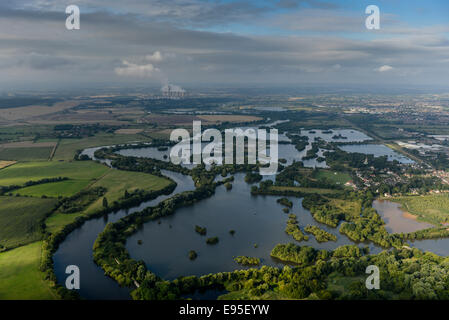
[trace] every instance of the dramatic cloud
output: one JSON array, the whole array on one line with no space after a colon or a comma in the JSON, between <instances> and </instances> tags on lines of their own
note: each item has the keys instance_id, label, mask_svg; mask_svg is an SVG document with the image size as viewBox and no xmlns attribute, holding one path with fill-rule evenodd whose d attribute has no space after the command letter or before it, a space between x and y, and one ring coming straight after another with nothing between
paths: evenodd
<instances>
[{"instance_id":1,"label":"dramatic cloud","mask_svg":"<svg viewBox=\"0 0 449 320\"><path fill-rule=\"evenodd\" d=\"M398 86L411 84L432 86L449 84L449 26L443 23L409 24L398 12L390 13L382 11L382 29L375 32L367 30L364 26L365 10L356 11L343 5L343 1L331 1L341 5L333 6L328 1L303 1L299 0L257 1L145 0L72 0L81 8L81 30L71 31L65 29L65 4L58 1L36 0L19 0L0 3L0 85L4 88L32 87L44 79L50 84L76 86L133 86L141 84L158 86L167 79L182 85L231 85L242 86L255 84L299 86L303 84L344 84Z\"/></svg>"}]
</instances>

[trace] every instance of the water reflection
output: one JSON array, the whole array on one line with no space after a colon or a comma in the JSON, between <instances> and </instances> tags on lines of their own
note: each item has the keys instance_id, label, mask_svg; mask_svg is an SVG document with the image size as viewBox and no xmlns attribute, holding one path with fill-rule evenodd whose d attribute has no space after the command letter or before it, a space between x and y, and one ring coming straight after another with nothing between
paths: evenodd
<instances>
[{"instance_id":1,"label":"water reflection","mask_svg":"<svg viewBox=\"0 0 449 320\"><path fill-rule=\"evenodd\" d=\"M415 216L412 215L400 209L401 205L397 203L385 200L375 200L373 203L373 207L382 217L386 224L385 228L388 232L393 233L407 233L429 228L434 227L432 224L424 222L417 221Z\"/></svg>"},{"instance_id":2,"label":"water reflection","mask_svg":"<svg viewBox=\"0 0 449 320\"><path fill-rule=\"evenodd\" d=\"M143 260L151 271L166 279L173 279L182 275L197 275L241 269L232 259L237 256L243 255L261 258L263 265L283 266L279 262L271 259L270 253L276 244L281 243L296 242L284 231L289 216L282 211L283 207L276 202L277 197L269 196L251 196L250 191L251 186L243 181L244 174L236 174L232 190L228 191L222 186L218 188L215 195L191 206L178 209L175 214L161 219L159 223L146 223L143 228L129 238L126 246L132 257L138 260ZM338 240L334 242L318 243L311 235L309 241L296 243L322 249L332 250L342 245L353 244L347 237L339 234L338 229L330 228L315 221L308 210L304 209L301 204L302 199L288 197L294 204L291 212L298 216L299 226L303 229L307 224L315 225L337 236ZM201 236L194 231L195 224L207 228L207 236ZM206 244L206 238L215 236L219 237L219 244L211 246ZM198 258L192 262L188 258L189 250L195 250L198 254ZM378 252L381 250L371 245L372 252ZM230 235L229 230L235 230L235 235ZM139 245L137 240L143 240L143 244Z\"/></svg>"},{"instance_id":3,"label":"water reflection","mask_svg":"<svg viewBox=\"0 0 449 320\"><path fill-rule=\"evenodd\" d=\"M93 262L93 245L99 233L101 233L108 222L114 223L123 217L129 214L140 211L147 207L156 205L159 202L174 195L162 195L156 199L142 203L138 206L126 210L122 210L112 213L105 217L89 220L80 227L70 233L60 245L53 257L54 263L54 269L58 282L65 287L65 280L67 276L65 273L66 266L71 265L76 265L80 268L81 280L79 293L83 298L90 299L130 299L129 288L121 288L115 280L105 276L103 270ZM185 176L178 173L163 170L162 173L176 181L178 185L174 193L178 193L194 189L194 185L192 180L189 176Z\"/></svg>"},{"instance_id":4,"label":"water reflection","mask_svg":"<svg viewBox=\"0 0 449 320\"><path fill-rule=\"evenodd\" d=\"M386 156L389 161L397 160L399 162L403 164L409 164L414 163L414 161L400 154L395 151L384 145L374 144L362 144L360 145L348 145L340 146L340 149L347 152L354 153L358 153L374 155L375 157Z\"/></svg>"}]
</instances>

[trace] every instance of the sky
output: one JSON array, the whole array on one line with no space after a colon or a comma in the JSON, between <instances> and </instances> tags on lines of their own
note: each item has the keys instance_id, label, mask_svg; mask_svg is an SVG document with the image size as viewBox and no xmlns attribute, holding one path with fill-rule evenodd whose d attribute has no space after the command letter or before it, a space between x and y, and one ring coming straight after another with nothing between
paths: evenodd
<instances>
[{"instance_id":1,"label":"sky","mask_svg":"<svg viewBox=\"0 0 449 320\"><path fill-rule=\"evenodd\" d=\"M161 86L168 82L188 87L217 86L251 87L256 86L336 86L449 88L449 0L377 0L334 0L126 0L18 0L12 1L0 0L0 89L12 91L25 89L54 90L65 88L104 88L108 87ZM367 5L377 5L380 10L380 30L368 30L365 25ZM68 15L65 11L68 5L78 5L80 12L80 30L67 30L65 24Z\"/></svg>"}]
</instances>

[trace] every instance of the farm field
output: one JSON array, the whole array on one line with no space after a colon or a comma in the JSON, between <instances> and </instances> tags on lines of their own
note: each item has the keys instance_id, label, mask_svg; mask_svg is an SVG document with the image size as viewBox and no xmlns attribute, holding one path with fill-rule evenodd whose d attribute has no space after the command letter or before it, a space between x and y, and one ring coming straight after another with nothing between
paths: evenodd
<instances>
[{"instance_id":1,"label":"farm field","mask_svg":"<svg viewBox=\"0 0 449 320\"><path fill-rule=\"evenodd\" d=\"M313 177L316 179L322 179L324 178L329 180L335 184L343 185L349 181L351 180L351 176L347 173L341 172L336 172L328 170L320 170L315 173Z\"/></svg>"},{"instance_id":2,"label":"farm field","mask_svg":"<svg viewBox=\"0 0 449 320\"><path fill-rule=\"evenodd\" d=\"M88 179L75 180L68 180L37 185L32 186L19 189L14 191L13 194L23 196L42 197L40 196L52 197L56 198L59 196L71 196L75 194L86 187L92 182Z\"/></svg>"},{"instance_id":3,"label":"farm field","mask_svg":"<svg viewBox=\"0 0 449 320\"><path fill-rule=\"evenodd\" d=\"M98 181L91 185L94 187L103 187L108 190L105 196L110 203L123 197L125 190L132 191L137 189L141 189L149 191L152 190L158 190L165 187L170 183L167 179L148 174L136 172L114 170L110 169L108 173ZM101 208L102 206L102 198L100 198L88 208L86 213L90 213Z\"/></svg>"},{"instance_id":4,"label":"farm field","mask_svg":"<svg viewBox=\"0 0 449 320\"><path fill-rule=\"evenodd\" d=\"M315 188L297 187L277 186L273 186L269 188L272 190L279 191L289 191L306 193L317 194L333 194L338 193L338 190L328 189Z\"/></svg>"},{"instance_id":5,"label":"farm field","mask_svg":"<svg viewBox=\"0 0 449 320\"><path fill-rule=\"evenodd\" d=\"M2 169L12 165L16 163L16 161L1 161L0 159L0 169Z\"/></svg>"},{"instance_id":6,"label":"farm field","mask_svg":"<svg viewBox=\"0 0 449 320\"><path fill-rule=\"evenodd\" d=\"M101 133L91 137L79 139L62 139L60 142L53 158L53 160L73 160L76 151L91 147L107 146L110 145L135 142L147 142L151 140L151 139L140 134L119 134Z\"/></svg>"},{"instance_id":7,"label":"farm field","mask_svg":"<svg viewBox=\"0 0 449 320\"><path fill-rule=\"evenodd\" d=\"M148 174L113 170L111 169L108 173L90 187L97 187L101 186L107 188L108 190L104 196L107 198L110 203L121 198L124 194L125 190L131 191L136 189L153 190L158 190L168 185L169 181L163 178L162 178ZM45 222L47 231L53 233L62 229L66 225L74 221L78 217L83 215L92 213L102 208L102 202L103 196L90 205L85 212L80 212L68 214L57 212L48 217Z\"/></svg>"},{"instance_id":8,"label":"farm field","mask_svg":"<svg viewBox=\"0 0 449 320\"><path fill-rule=\"evenodd\" d=\"M19 197L12 197L2 196L0 199L0 225L2 226L0 229L0 246L8 248L26 244L40 239L41 235L40 230L40 223L53 208L56 203L56 199L27 198Z\"/></svg>"},{"instance_id":9,"label":"farm field","mask_svg":"<svg viewBox=\"0 0 449 320\"><path fill-rule=\"evenodd\" d=\"M2 110L1 120L2 119L9 121L13 121L22 120L35 117L40 116L46 115L58 112L75 107L80 103L74 100L73 101L69 101L55 102L52 106L44 105L31 105L12 108L6 108Z\"/></svg>"},{"instance_id":10,"label":"farm field","mask_svg":"<svg viewBox=\"0 0 449 320\"><path fill-rule=\"evenodd\" d=\"M41 258L41 247L42 243L39 241L6 252L0 253L0 300L11 300L15 299L26 300L52 300L57 298L50 289L48 282L43 279L43 275L39 270L39 266Z\"/></svg>"},{"instance_id":11,"label":"farm field","mask_svg":"<svg viewBox=\"0 0 449 320\"><path fill-rule=\"evenodd\" d=\"M48 178L66 177L75 181L78 180L91 181L100 177L110 169L104 165L89 161L58 162L54 161L47 161L43 162L32 162L18 163L0 171L0 186L17 185L22 185L28 181L35 181Z\"/></svg>"},{"instance_id":12,"label":"farm field","mask_svg":"<svg viewBox=\"0 0 449 320\"><path fill-rule=\"evenodd\" d=\"M215 123L229 122L236 123L249 122L262 120L264 118L254 116L238 115L200 115L196 117L204 121Z\"/></svg>"},{"instance_id":13,"label":"farm field","mask_svg":"<svg viewBox=\"0 0 449 320\"><path fill-rule=\"evenodd\" d=\"M439 194L437 195L410 196L394 198L389 200L402 204L402 208L406 211L413 215L417 216L418 220L429 222L435 224L445 223L449 222L449 194Z\"/></svg>"},{"instance_id":14,"label":"farm field","mask_svg":"<svg viewBox=\"0 0 449 320\"><path fill-rule=\"evenodd\" d=\"M15 147L13 148L0 148L0 160L30 161L48 160L53 147L47 147L19 148Z\"/></svg>"},{"instance_id":15,"label":"farm field","mask_svg":"<svg viewBox=\"0 0 449 320\"><path fill-rule=\"evenodd\" d=\"M65 226L68 224L72 223L78 217L83 215L82 211L77 213L69 213L71 214L63 213L55 213L53 214L45 220L46 229L45 230L51 233L54 233L59 231Z\"/></svg>"}]
</instances>

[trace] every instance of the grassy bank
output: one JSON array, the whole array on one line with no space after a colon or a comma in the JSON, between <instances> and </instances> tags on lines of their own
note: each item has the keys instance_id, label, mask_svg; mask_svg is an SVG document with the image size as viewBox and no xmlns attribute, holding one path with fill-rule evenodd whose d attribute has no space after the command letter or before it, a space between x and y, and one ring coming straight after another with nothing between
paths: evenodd
<instances>
[{"instance_id":1,"label":"grassy bank","mask_svg":"<svg viewBox=\"0 0 449 320\"><path fill-rule=\"evenodd\" d=\"M449 221L449 194L432 194L434 195L414 196L409 196L393 198L388 200L400 203L403 209L411 214L417 216L418 220L429 222L433 224L448 223Z\"/></svg>"},{"instance_id":2,"label":"grassy bank","mask_svg":"<svg viewBox=\"0 0 449 320\"><path fill-rule=\"evenodd\" d=\"M10 300L14 299L29 300L51 300L57 298L52 291L49 282L43 279L43 275L39 270L39 265L41 257L41 242L39 241L6 252L0 253L0 300Z\"/></svg>"}]
</instances>

